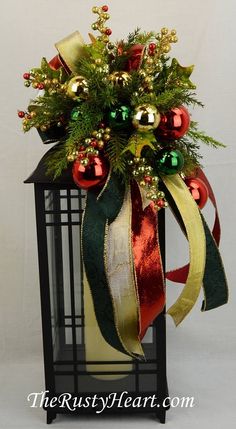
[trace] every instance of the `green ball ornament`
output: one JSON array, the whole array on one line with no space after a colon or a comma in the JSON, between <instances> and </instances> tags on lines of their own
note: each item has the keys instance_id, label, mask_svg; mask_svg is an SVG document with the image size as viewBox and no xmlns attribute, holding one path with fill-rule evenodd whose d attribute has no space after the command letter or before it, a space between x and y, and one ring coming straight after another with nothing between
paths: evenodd
<instances>
[{"instance_id":1,"label":"green ball ornament","mask_svg":"<svg viewBox=\"0 0 236 429\"><path fill-rule=\"evenodd\" d=\"M81 112L79 108L77 107L76 107L72 109L71 114L71 120L74 121L79 120L77 119L81 116Z\"/></svg>"},{"instance_id":2,"label":"green ball ornament","mask_svg":"<svg viewBox=\"0 0 236 429\"><path fill-rule=\"evenodd\" d=\"M120 105L122 106L114 107L108 114L108 120L109 124L112 128L117 129L127 128L130 124L131 108L125 105Z\"/></svg>"},{"instance_id":3,"label":"green ball ornament","mask_svg":"<svg viewBox=\"0 0 236 429\"><path fill-rule=\"evenodd\" d=\"M169 150L163 149L158 152L158 156L156 160L156 167L159 173L161 173L167 175L171 175L179 173L182 169L184 165L184 159L182 153L178 150Z\"/></svg>"}]
</instances>

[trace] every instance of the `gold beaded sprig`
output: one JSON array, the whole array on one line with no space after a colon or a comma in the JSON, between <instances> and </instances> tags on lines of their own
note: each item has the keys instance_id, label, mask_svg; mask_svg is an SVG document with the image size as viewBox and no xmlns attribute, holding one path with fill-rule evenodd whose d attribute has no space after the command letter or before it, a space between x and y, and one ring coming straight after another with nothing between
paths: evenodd
<instances>
[{"instance_id":1,"label":"gold beaded sprig","mask_svg":"<svg viewBox=\"0 0 236 429\"><path fill-rule=\"evenodd\" d=\"M164 27L163 27L160 32L156 34L154 41L149 44L144 55L142 67L139 72L142 77L142 83L140 89L141 92L147 92L152 93L153 89L153 81L157 73L161 72L163 65L163 60L166 54L170 51L172 43L177 43L178 39L176 35L176 30L170 30Z\"/></svg>"},{"instance_id":2,"label":"gold beaded sprig","mask_svg":"<svg viewBox=\"0 0 236 429\"><path fill-rule=\"evenodd\" d=\"M94 22L90 27L94 30L100 31L101 35L97 37L97 40L104 42L105 44L109 43L109 37L112 33L111 29L105 25L106 21L110 18L110 15L106 12L108 12L108 7L109 6L105 5L101 7L94 6L91 11L96 14L98 14L98 18L96 22Z\"/></svg>"},{"instance_id":3,"label":"gold beaded sprig","mask_svg":"<svg viewBox=\"0 0 236 429\"><path fill-rule=\"evenodd\" d=\"M155 54L155 59L161 58L161 56L167 54L171 49L171 43L176 43L178 42L178 38L176 34L176 30L174 29L170 30L167 28L163 27L160 32L161 33L157 33L156 37L157 43L157 48Z\"/></svg>"},{"instance_id":4,"label":"gold beaded sprig","mask_svg":"<svg viewBox=\"0 0 236 429\"><path fill-rule=\"evenodd\" d=\"M76 159L78 159L82 165L86 166L89 165L90 161L94 156L98 156L100 151L104 150L104 147L111 137L110 135L111 129L105 126L102 122L99 129L92 132L90 137L86 138L76 146L73 150L68 152L67 157L68 162L72 162Z\"/></svg>"},{"instance_id":5,"label":"gold beaded sprig","mask_svg":"<svg viewBox=\"0 0 236 429\"><path fill-rule=\"evenodd\" d=\"M128 161L128 165L132 167L132 174L134 178L142 189L143 187L146 192L146 198L152 201L156 210L161 210L159 209L168 207L168 204L165 198L164 192L159 190L158 183L159 185L159 177L154 174L153 167L148 164L146 158L135 157Z\"/></svg>"}]
</instances>

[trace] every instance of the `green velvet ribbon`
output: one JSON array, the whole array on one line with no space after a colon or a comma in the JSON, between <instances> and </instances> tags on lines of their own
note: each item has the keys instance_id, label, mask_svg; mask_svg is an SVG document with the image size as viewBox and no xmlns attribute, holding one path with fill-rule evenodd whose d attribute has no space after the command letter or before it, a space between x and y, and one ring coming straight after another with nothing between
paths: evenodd
<instances>
[{"instance_id":1,"label":"green velvet ribbon","mask_svg":"<svg viewBox=\"0 0 236 429\"><path fill-rule=\"evenodd\" d=\"M113 347L121 352L126 353L117 331L115 323L114 310L105 272L104 253L105 232L106 224L113 222L119 213L123 203L125 192L125 186L113 172L110 178L106 184L104 189L98 199L99 191L90 189L87 193L87 200L84 214L82 230L82 248L84 265L87 278L89 283L94 304L94 308L98 324L104 339Z\"/></svg>"},{"instance_id":2,"label":"green velvet ribbon","mask_svg":"<svg viewBox=\"0 0 236 429\"><path fill-rule=\"evenodd\" d=\"M205 232L206 242L206 263L203 284L205 298L202 304L201 310L204 311L210 310L218 307L228 302L228 290L227 281L220 253L217 245L207 224L203 215L201 214L203 224Z\"/></svg>"}]
</instances>

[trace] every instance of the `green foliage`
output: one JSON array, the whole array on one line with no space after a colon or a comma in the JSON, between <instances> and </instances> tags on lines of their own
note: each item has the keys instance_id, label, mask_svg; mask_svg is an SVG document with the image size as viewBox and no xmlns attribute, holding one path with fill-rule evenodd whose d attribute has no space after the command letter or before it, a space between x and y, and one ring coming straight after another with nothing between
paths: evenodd
<instances>
[{"instance_id":1,"label":"green foliage","mask_svg":"<svg viewBox=\"0 0 236 429\"><path fill-rule=\"evenodd\" d=\"M37 115L31 119L30 124L30 128L34 127L38 128L48 122L52 125L58 122L58 121L62 115L67 122L70 112L76 104L72 99L68 97L63 93L58 93L50 94L46 92L43 96L40 96L33 100L32 99L28 108L29 112L35 111Z\"/></svg>"},{"instance_id":2,"label":"green foliage","mask_svg":"<svg viewBox=\"0 0 236 429\"><path fill-rule=\"evenodd\" d=\"M58 177L60 177L64 169L66 169L68 165L67 154L68 156L68 151L67 147L66 142L62 141L60 145L57 146L55 150L46 157L45 161L47 168L47 174L55 179Z\"/></svg>"},{"instance_id":3,"label":"green foliage","mask_svg":"<svg viewBox=\"0 0 236 429\"><path fill-rule=\"evenodd\" d=\"M45 57L43 57L41 61L41 67L39 68L35 68L31 69L31 73L32 72L39 77L43 78L42 79L42 80L46 78L53 79L55 78L59 80L60 83L64 83L67 79L68 75L67 74L63 68L59 68L58 70L53 70L50 66Z\"/></svg>"},{"instance_id":4,"label":"green foliage","mask_svg":"<svg viewBox=\"0 0 236 429\"><path fill-rule=\"evenodd\" d=\"M106 147L105 152L109 159L112 168L114 172L118 173L121 177L125 177L128 173L127 168L127 157L123 152L127 144L128 136L124 134L112 134L111 139L107 144Z\"/></svg>"},{"instance_id":5,"label":"green foliage","mask_svg":"<svg viewBox=\"0 0 236 429\"><path fill-rule=\"evenodd\" d=\"M99 123L103 117L103 111L99 110L97 106L91 105L88 103L84 103L80 105L80 111L81 115L77 121L70 121L68 129L69 131L69 136L66 142L67 149L70 151L76 147L80 144L84 138L90 137L91 133L96 129Z\"/></svg>"},{"instance_id":6,"label":"green foliage","mask_svg":"<svg viewBox=\"0 0 236 429\"><path fill-rule=\"evenodd\" d=\"M226 146L220 142L209 136L204 132L202 131L198 131L198 126L197 122L191 121L190 128L188 132L188 137L195 143L200 141L205 144L214 148L218 148L220 147L225 148Z\"/></svg>"},{"instance_id":7,"label":"green foliage","mask_svg":"<svg viewBox=\"0 0 236 429\"><path fill-rule=\"evenodd\" d=\"M138 26L134 31L135 32L129 33L126 44L124 41L124 46L126 50L128 49L135 44L147 45L155 36L155 32L151 31L152 32L141 32L141 30Z\"/></svg>"},{"instance_id":8,"label":"green foliage","mask_svg":"<svg viewBox=\"0 0 236 429\"><path fill-rule=\"evenodd\" d=\"M126 71L131 46L138 44L146 46L153 40L159 40L155 32L142 32L138 27L134 32L129 34L127 40L118 41L113 49L109 50L103 42L98 40L81 48L81 53L75 65L76 74L68 75L62 67L58 70L52 70L46 59L42 59L41 66L31 70L36 82L42 82L46 79L57 80L60 88L45 87L44 95L37 97L31 101L28 109L29 113L33 111L36 113L25 127L26 132L31 127L39 128L45 125L54 125L63 118L67 135L60 145L52 152L47 160L48 172L57 178L68 165L68 156L76 152L86 139L91 137L93 132L98 130L100 121L106 122L107 113L116 106L121 104L129 106L133 109L138 106L145 104L153 104L161 114L181 105L203 107L202 103L198 100L194 91L195 86L190 79L194 66L182 67L174 57L170 62L170 57L160 54L159 63L153 76L153 92L147 92L142 84L142 74L137 70L131 70L130 79L124 86L114 85L108 76L114 71ZM127 162L132 155L127 149L138 135L134 129L116 131L111 129L111 138L105 145L104 151L110 162L112 169L125 180L129 180L130 174ZM185 162L184 173L189 174L195 167L200 165L199 142L214 147L224 147L224 145L213 138L198 130L198 124L192 121L186 135L182 138L169 144L182 152ZM88 83L88 99L74 101L67 95L66 86L74 75L84 76ZM154 133L148 133L147 137L139 135L139 145L143 154L147 153L147 157L151 160L154 155L150 146L157 147L150 136ZM77 120L71 120L71 111L75 106L79 112ZM143 67L144 77L146 72Z\"/></svg>"},{"instance_id":9,"label":"green foliage","mask_svg":"<svg viewBox=\"0 0 236 429\"><path fill-rule=\"evenodd\" d=\"M200 167L201 165L200 161L202 157L199 153L199 150L200 146L196 143L191 142L187 137L183 137L183 138L175 142L175 148L181 151L182 154L184 158L184 164L183 173L187 176L191 174L196 168L196 167Z\"/></svg>"}]
</instances>

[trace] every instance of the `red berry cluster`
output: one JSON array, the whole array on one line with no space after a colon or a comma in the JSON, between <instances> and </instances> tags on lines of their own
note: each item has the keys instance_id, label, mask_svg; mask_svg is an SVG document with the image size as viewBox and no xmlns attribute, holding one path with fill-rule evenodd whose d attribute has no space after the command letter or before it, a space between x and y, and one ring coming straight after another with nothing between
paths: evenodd
<instances>
[{"instance_id":1,"label":"red berry cluster","mask_svg":"<svg viewBox=\"0 0 236 429\"><path fill-rule=\"evenodd\" d=\"M35 79L34 75L28 72L26 72L23 74L23 78L25 81L25 86L28 87L32 84L33 88L41 90L45 89L43 88L45 87L43 82L36 82Z\"/></svg>"},{"instance_id":2,"label":"red berry cluster","mask_svg":"<svg viewBox=\"0 0 236 429\"><path fill-rule=\"evenodd\" d=\"M152 43L149 44L148 49L148 55L150 56L154 56L155 54L156 48L156 44L152 42Z\"/></svg>"},{"instance_id":3,"label":"red berry cluster","mask_svg":"<svg viewBox=\"0 0 236 429\"><path fill-rule=\"evenodd\" d=\"M79 148L68 155L68 161L73 161L76 159L78 159L82 165L86 166L92 161L94 157L99 155L99 151L102 151L106 143L106 142L110 140L110 132L111 132L110 128L106 127L104 123L99 123L99 129L92 132L92 135L84 140L83 144L80 145Z\"/></svg>"}]
</instances>

